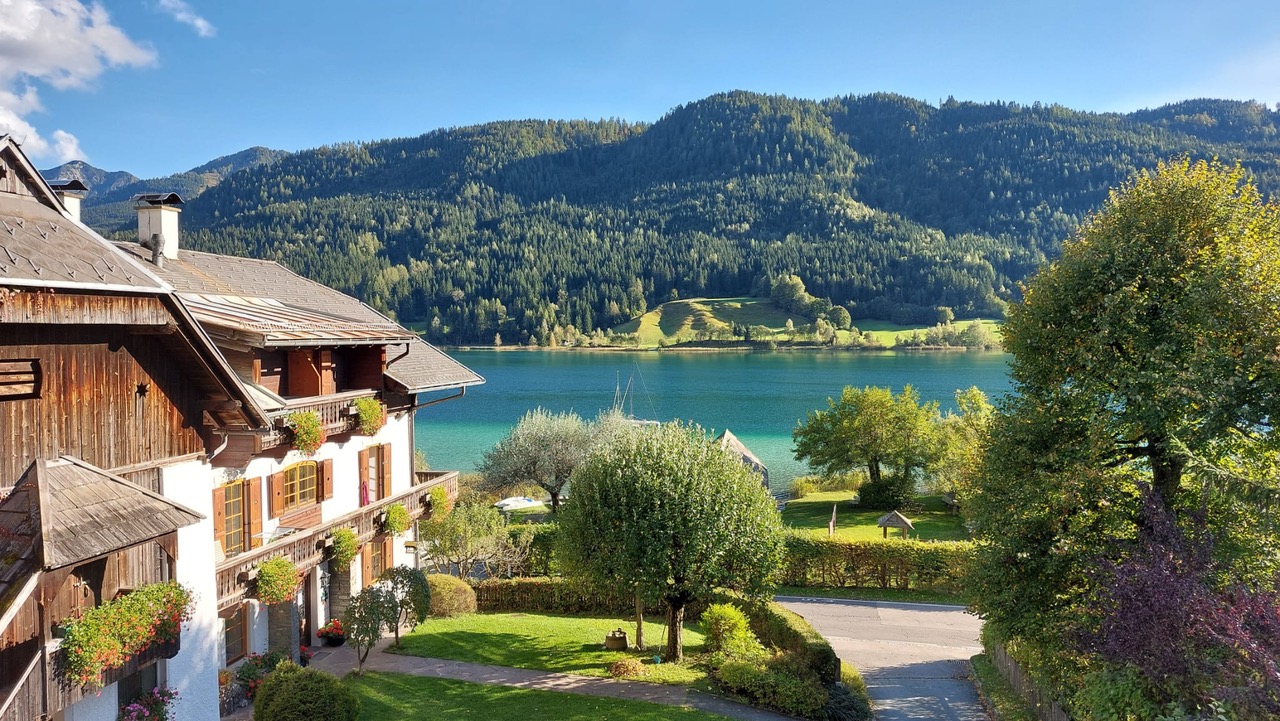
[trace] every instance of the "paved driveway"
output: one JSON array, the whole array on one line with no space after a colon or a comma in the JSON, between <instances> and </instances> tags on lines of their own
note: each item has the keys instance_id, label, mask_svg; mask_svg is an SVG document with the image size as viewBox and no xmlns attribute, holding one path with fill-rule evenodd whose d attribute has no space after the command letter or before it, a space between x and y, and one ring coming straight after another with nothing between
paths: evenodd
<instances>
[{"instance_id":1,"label":"paved driveway","mask_svg":"<svg viewBox=\"0 0 1280 721\"><path fill-rule=\"evenodd\" d=\"M828 639L841 659L857 666L866 681L878 721L926 720L953 721L986 721L987 716L968 677L970 657L982 651L978 637L982 621L955 606L787 597L777 597L778 602L803 616Z\"/></svg>"}]
</instances>

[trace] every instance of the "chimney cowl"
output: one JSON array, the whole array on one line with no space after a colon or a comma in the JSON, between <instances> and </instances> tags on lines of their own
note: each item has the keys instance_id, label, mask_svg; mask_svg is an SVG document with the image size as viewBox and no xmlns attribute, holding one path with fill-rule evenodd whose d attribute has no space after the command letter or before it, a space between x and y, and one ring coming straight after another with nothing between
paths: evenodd
<instances>
[{"instance_id":1,"label":"chimney cowl","mask_svg":"<svg viewBox=\"0 0 1280 721\"><path fill-rule=\"evenodd\" d=\"M153 248L153 260L158 258L177 259L179 247L179 217L184 200L176 193L145 193L133 196L134 205L138 214L138 236L140 244ZM162 261L155 264L162 267Z\"/></svg>"}]
</instances>

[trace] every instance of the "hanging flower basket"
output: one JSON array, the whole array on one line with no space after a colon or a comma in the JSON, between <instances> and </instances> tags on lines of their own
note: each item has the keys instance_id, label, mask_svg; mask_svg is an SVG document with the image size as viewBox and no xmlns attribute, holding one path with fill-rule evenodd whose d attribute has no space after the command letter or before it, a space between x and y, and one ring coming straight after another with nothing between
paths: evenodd
<instances>
[{"instance_id":1,"label":"hanging flower basket","mask_svg":"<svg viewBox=\"0 0 1280 721\"><path fill-rule=\"evenodd\" d=\"M263 604L272 605L289 602L296 598L302 575L298 568L285 556L277 556L257 564L256 596Z\"/></svg>"},{"instance_id":2,"label":"hanging flower basket","mask_svg":"<svg viewBox=\"0 0 1280 721\"><path fill-rule=\"evenodd\" d=\"M96 683L104 671L122 666L126 661L154 644L172 641L178 638L182 624L191 617L192 593L183 586L171 582L145 585L124 596L87 610L81 618L67 622L61 646L64 653L66 675L77 685Z\"/></svg>"},{"instance_id":3,"label":"hanging flower basket","mask_svg":"<svg viewBox=\"0 0 1280 721\"><path fill-rule=\"evenodd\" d=\"M361 434L369 436L376 434L385 425L387 417L386 407L375 397L358 398L354 403L359 429Z\"/></svg>"},{"instance_id":4,"label":"hanging flower basket","mask_svg":"<svg viewBox=\"0 0 1280 721\"><path fill-rule=\"evenodd\" d=\"M307 455L314 454L324 443L327 439L327 434L322 419L316 411L295 411L287 417L286 424L292 431L292 445L298 450Z\"/></svg>"},{"instance_id":5,"label":"hanging flower basket","mask_svg":"<svg viewBox=\"0 0 1280 721\"><path fill-rule=\"evenodd\" d=\"M383 532L395 536L400 534L408 530L410 522L410 516L406 507L400 503L395 503L388 506L384 512L381 524Z\"/></svg>"},{"instance_id":6,"label":"hanging flower basket","mask_svg":"<svg viewBox=\"0 0 1280 721\"><path fill-rule=\"evenodd\" d=\"M331 564L335 570L347 569L359 551L359 541L354 531L346 527L340 527L331 532L332 544L330 550L330 556Z\"/></svg>"}]
</instances>

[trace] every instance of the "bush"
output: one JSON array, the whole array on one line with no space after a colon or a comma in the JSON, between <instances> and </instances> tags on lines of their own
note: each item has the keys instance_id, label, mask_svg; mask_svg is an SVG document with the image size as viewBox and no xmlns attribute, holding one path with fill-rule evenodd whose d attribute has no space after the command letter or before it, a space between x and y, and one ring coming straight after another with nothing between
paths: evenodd
<instances>
[{"instance_id":1,"label":"bush","mask_svg":"<svg viewBox=\"0 0 1280 721\"><path fill-rule=\"evenodd\" d=\"M346 527L339 527L332 532L331 562L336 570L347 569L358 553L360 546L357 536L353 529Z\"/></svg>"},{"instance_id":2,"label":"bush","mask_svg":"<svg viewBox=\"0 0 1280 721\"><path fill-rule=\"evenodd\" d=\"M433 617L450 617L477 611L477 598L475 590L463 580L446 574L430 574L426 577L429 588L429 614Z\"/></svg>"},{"instance_id":3,"label":"bush","mask_svg":"<svg viewBox=\"0 0 1280 721\"><path fill-rule=\"evenodd\" d=\"M266 654L249 653L236 669L236 677L245 687L247 696L250 700L254 699L265 677L285 659L281 652L273 651Z\"/></svg>"},{"instance_id":4,"label":"bush","mask_svg":"<svg viewBox=\"0 0 1280 721\"><path fill-rule=\"evenodd\" d=\"M270 605L284 603L295 599L301 582L302 574L289 558L277 556L257 564L256 596L262 603Z\"/></svg>"},{"instance_id":5,"label":"bush","mask_svg":"<svg viewBox=\"0 0 1280 721\"><path fill-rule=\"evenodd\" d=\"M868 482L866 471L841 473L823 477L818 480L817 487L819 491L857 491Z\"/></svg>"},{"instance_id":6,"label":"bush","mask_svg":"<svg viewBox=\"0 0 1280 721\"><path fill-rule=\"evenodd\" d=\"M573 615L633 615L635 608L635 598L631 588L603 589L583 580L560 577L522 577L510 579L487 579L474 586L479 610L483 612L528 612ZM664 614L667 608L661 601L648 601L645 605L645 614ZM695 616L701 613L704 603L696 602L688 605L686 616Z\"/></svg>"},{"instance_id":7,"label":"bush","mask_svg":"<svg viewBox=\"0 0 1280 721\"><path fill-rule=\"evenodd\" d=\"M356 721L360 708L360 702L356 695L334 676L315 669L300 667L290 662L284 662L263 681L253 705L253 721Z\"/></svg>"},{"instance_id":8,"label":"bush","mask_svg":"<svg viewBox=\"0 0 1280 721\"><path fill-rule=\"evenodd\" d=\"M962 594L966 589L966 578L976 556L974 543L966 541L866 540L848 540L793 533L786 538L781 580L784 585L828 587L867 587L928 590L946 593Z\"/></svg>"},{"instance_id":9,"label":"bush","mask_svg":"<svg viewBox=\"0 0 1280 721\"><path fill-rule=\"evenodd\" d=\"M641 676L645 674L645 669L641 661L636 658L625 658L609 664L608 671L610 676L614 678L623 678Z\"/></svg>"},{"instance_id":10,"label":"bush","mask_svg":"<svg viewBox=\"0 0 1280 721\"><path fill-rule=\"evenodd\" d=\"M754 698L754 691L758 688L765 673L763 665L753 661L743 660L732 660L724 663L715 673L715 679L728 690Z\"/></svg>"},{"instance_id":11,"label":"bush","mask_svg":"<svg viewBox=\"0 0 1280 721\"><path fill-rule=\"evenodd\" d=\"M752 632L746 615L738 608L729 604L712 604L700 617L706 632L707 649L711 652L724 653L728 658L758 656L763 652L763 648Z\"/></svg>"},{"instance_id":12,"label":"bush","mask_svg":"<svg viewBox=\"0 0 1280 721\"><path fill-rule=\"evenodd\" d=\"M756 705L807 718L815 718L828 702L828 694L815 674L800 663L785 656L778 656L766 663L744 660L731 660L724 663L715 673L716 680L725 688L749 699Z\"/></svg>"},{"instance_id":13,"label":"bush","mask_svg":"<svg viewBox=\"0 0 1280 721\"><path fill-rule=\"evenodd\" d=\"M797 477L792 482L790 489L790 498L793 500L801 499L808 495L816 490L816 486L813 480L808 477Z\"/></svg>"},{"instance_id":14,"label":"bush","mask_svg":"<svg viewBox=\"0 0 1280 721\"><path fill-rule=\"evenodd\" d=\"M888 511L905 509L911 506L915 500L915 493L914 484L908 481L904 481L892 478L886 478L877 483L869 483L859 489L859 508L884 510Z\"/></svg>"},{"instance_id":15,"label":"bush","mask_svg":"<svg viewBox=\"0 0 1280 721\"><path fill-rule=\"evenodd\" d=\"M517 541L524 533L532 533L532 541L529 546L529 554L524 568L520 569L521 575L534 576L549 576L556 572L559 567L555 557L555 551L559 528L557 523L528 523L512 524L508 526L508 532L513 542Z\"/></svg>"},{"instance_id":16,"label":"bush","mask_svg":"<svg viewBox=\"0 0 1280 721\"><path fill-rule=\"evenodd\" d=\"M841 662L829 643L802 617L774 602L754 602L746 611L752 623L752 630L763 643L794 657L793 661L812 671L823 685L833 684L840 679Z\"/></svg>"}]
</instances>

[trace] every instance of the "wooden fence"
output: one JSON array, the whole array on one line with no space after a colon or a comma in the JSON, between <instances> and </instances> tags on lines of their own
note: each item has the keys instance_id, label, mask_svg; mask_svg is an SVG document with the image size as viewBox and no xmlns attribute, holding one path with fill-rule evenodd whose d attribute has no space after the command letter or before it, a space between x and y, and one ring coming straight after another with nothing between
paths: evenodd
<instances>
[{"instance_id":1,"label":"wooden fence","mask_svg":"<svg viewBox=\"0 0 1280 721\"><path fill-rule=\"evenodd\" d=\"M1053 698L1050 693L1028 676L1014 659L1010 656L1002 645L992 644L985 650L996 669L1023 699L1039 721L1072 721L1071 717Z\"/></svg>"}]
</instances>

